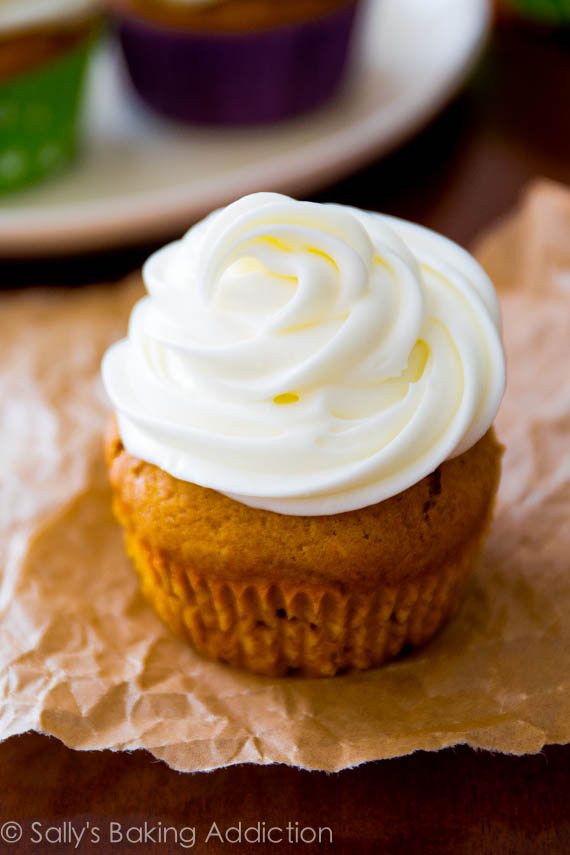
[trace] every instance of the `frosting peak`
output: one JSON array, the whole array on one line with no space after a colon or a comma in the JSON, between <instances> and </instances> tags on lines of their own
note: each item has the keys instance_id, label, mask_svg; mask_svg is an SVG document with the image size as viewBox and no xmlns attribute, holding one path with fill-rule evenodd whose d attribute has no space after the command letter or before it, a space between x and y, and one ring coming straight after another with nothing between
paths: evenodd
<instances>
[{"instance_id":1,"label":"frosting peak","mask_svg":"<svg viewBox=\"0 0 570 855\"><path fill-rule=\"evenodd\" d=\"M118 413L120 434L128 451L179 478L221 491L244 503L282 513L316 515L348 511L386 499L421 480L447 458L467 450L489 429L504 391L504 365L497 300L489 279L472 257L448 240L410 223L341 206L300 202L275 194L253 194L214 214L150 258L143 271L149 295L133 309L128 338L109 349L103 364L104 383Z\"/></svg>"}]
</instances>

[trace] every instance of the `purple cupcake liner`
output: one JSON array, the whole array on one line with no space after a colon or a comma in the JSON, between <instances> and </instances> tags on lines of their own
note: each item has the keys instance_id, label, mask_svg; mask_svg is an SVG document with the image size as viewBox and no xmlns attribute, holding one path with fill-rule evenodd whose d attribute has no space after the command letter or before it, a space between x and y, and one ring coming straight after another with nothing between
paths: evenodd
<instances>
[{"instance_id":1,"label":"purple cupcake liner","mask_svg":"<svg viewBox=\"0 0 570 855\"><path fill-rule=\"evenodd\" d=\"M117 22L119 38L131 82L141 98L157 112L184 122L230 125L270 123L309 111L326 102L339 88L346 68L359 0L352 0L333 12L317 19L253 33L223 34L189 32L163 26L129 15L119 15Z\"/></svg>"}]
</instances>

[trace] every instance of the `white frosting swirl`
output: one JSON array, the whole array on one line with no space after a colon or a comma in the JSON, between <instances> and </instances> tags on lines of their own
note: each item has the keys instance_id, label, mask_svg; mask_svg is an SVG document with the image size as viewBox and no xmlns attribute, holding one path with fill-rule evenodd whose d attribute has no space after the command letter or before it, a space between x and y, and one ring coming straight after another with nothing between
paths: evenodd
<instances>
[{"instance_id":1,"label":"white frosting swirl","mask_svg":"<svg viewBox=\"0 0 570 855\"><path fill-rule=\"evenodd\" d=\"M373 504L403 491L436 469L446 459L470 449L489 429L503 395L505 374L497 299L492 284L477 262L458 246L428 230L404 221L340 206L298 202L277 194L257 194L244 198L193 227L184 238L155 253L144 266L144 278L149 294L132 311L128 337L108 350L103 363L104 384L117 411L120 434L128 452L158 466L178 478L220 491L245 504L286 514L317 515L343 512Z\"/></svg>"},{"instance_id":2,"label":"white frosting swirl","mask_svg":"<svg viewBox=\"0 0 570 855\"><path fill-rule=\"evenodd\" d=\"M73 19L95 8L98 4L97 0L0 0L0 33L14 31L59 22L66 19Z\"/></svg>"}]
</instances>

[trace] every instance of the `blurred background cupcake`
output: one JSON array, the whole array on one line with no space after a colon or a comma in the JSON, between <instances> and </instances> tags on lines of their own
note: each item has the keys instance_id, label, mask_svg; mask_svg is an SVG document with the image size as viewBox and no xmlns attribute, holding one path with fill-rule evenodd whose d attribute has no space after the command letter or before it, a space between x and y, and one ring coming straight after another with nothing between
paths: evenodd
<instances>
[{"instance_id":1,"label":"blurred background cupcake","mask_svg":"<svg viewBox=\"0 0 570 855\"><path fill-rule=\"evenodd\" d=\"M0 193L18 189L50 175L72 159L76 152L80 96L96 21L94 0L0 0Z\"/></svg>"},{"instance_id":2,"label":"blurred background cupcake","mask_svg":"<svg viewBox=\"0 0 570 855\"><path fill-rule=\"evenodd\" d=\"M254 124L271 122L309 111L323 103L337 91L346 69L351 37L360 0L201 0L109 0L117 21L119 37L132 83L142 99L159 112L181 121L221 124Z\"/></svg>"},{"instance_id":3,"label":"blurred background cupcake","mask_svg":"<svg viewBox=\"0 0 570 855\"><path fill-rule=\"evenodd\" d=\"M570 22L570 0L508 0L507 4L520 13L530 18L552 24L564 24Z\"/></svg>"}]
</instances>

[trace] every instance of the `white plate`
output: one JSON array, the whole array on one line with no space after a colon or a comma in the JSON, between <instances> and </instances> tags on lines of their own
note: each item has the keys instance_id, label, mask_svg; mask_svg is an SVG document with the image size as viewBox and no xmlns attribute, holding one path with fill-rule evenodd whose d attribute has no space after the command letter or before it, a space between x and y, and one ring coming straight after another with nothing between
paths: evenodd
<instances>
[{"instance_id":1,"label":"white plate","mask_svg":"<svg viewBox=\"0 0 570 855\"><path fill-rule=\"evenodd\" d=\"M477 57L489 25L488 0L369 0L359 36L361 47L352 75L341 96L317 113L269 128L228 130L186 128L157 120L131 97L124 82L117 56L108 47L97 57L90 82L87 109L87 149L77 164L57 179L2 200L0 208L0 255L32 255L99 249L174 235L206 212L246 193L264 189L306 195L393 148L424 125L446 102L465 79Z\"/></svg>"}]
</instances>

